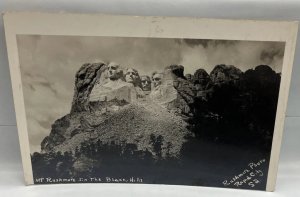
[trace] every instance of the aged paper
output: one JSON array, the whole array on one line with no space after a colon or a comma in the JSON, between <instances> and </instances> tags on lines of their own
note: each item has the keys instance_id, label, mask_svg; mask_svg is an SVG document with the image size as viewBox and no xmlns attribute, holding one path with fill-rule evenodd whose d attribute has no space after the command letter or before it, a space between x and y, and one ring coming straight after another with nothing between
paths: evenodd
<instances>
[{"instance_id":1,"label":"aged paper","mask_svg":"<svg viewBox=\"0 0 300 197\"><path fill-rule=\"evenodd\" d=\"M296 41L298 22L207 19L174 17L115 16L111 15L91 14L17 13L4 13L5 30L22 159L26 184L55 183L107 182L124 183L157 183L208 186L265 190L273 191L275 186L279 155ZM157 164L175 167L173 172L165 172L168 176L177 174L178 161L187 168L199 164L187 162L187 157L195 157L204 165L195 179L182 176L182 181L175 182L148 176L142 169L140 174L122 174L115 176L109 174L98 176L98 171L104 169L108 172L113 169L100 167L98 152L108 147L118 149L123 153L130 150L137 163L144 161L149 153L151 166L135 164L157 172ZM218 147L224 146L227 154L232 156L232 162L224 161L224 168L219 171L211 171L211 174L232 171L225 166L235 166L238 170L218 177L204 176L202 171L220 168L211 164L224 160L194 154L197 150L189 149L194 155L184 152L194 139L198 140L199 149L211 149L211 155L222 155ZM44 171L35 169L46 168L45 160L53 153L57 154L54 158L71 159L55 162L55 176L46 176ZM237 142L241 140L256 142L247 143L246 148ZM265 90L271 90L265 94L270 100L262 100ZM253 85L256 76L261 83ZM219 105L223 96L227 103ZM133 119L123 120L121 114ZM86 168L81 166L87 163L94 163ZM244 162L233 161L242 157ZM108 118L105 124L99 120ZM87 139L79 144L78 139ZM260 111L266 112L259 118ZM225 128L222 133L219 128ZM210 129L210 133L204 132ZM113 159L109 157L103 160Z\"/></svg>"}]
</instances>

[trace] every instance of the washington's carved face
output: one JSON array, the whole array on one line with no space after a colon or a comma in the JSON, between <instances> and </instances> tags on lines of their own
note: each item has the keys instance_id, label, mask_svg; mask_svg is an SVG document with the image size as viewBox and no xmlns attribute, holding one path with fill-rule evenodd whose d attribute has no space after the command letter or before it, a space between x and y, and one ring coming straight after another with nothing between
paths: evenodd
<instances>
[{"instance_id":1,"label":"washington's carved face","mask_svg":"<svg viewBox=\"0 0 300 197\"><path fill-rule=\"evenodd\" d=\"M153 86L156 87L160 86L162 83L163 74L159 73L157 73L153 75L152 78Z\"/></svg>"},{"instance_id":2,"label":"washington's carved face","mask_svg":"<svg viewBox=\"0 0 300 197\"><path fill-rule=\"evenodd\" d=\"M151 89L151 80L149 76L141 76L142 90L145 91L150 91Z\"/></svg>"},{"instance_id":3,"label":"washington's carved face","mask_svg":"<svg viewBox=\"0 0 300 197\"><path fill-rule=\"evenodd\" d=\"M108 78L110 78L112 80L118 79L120 78L119 73L120 73L119 66L119 65L115 63L111 63L108 65L107 72Z\"/></svg>"},{"instance_id":4,"label":"washington's carved face","mask_svg":"<svg viewBox=\"0 0 300 197\"><path fill-rule=\"evenodd\" d=\"M137 84L140 78L139 79L139 75L138 72L134 69L131 68L127 69L127 70L125 74L125 81L129 83L133 83L135 85Z\"/></svg>"}]
</instances>

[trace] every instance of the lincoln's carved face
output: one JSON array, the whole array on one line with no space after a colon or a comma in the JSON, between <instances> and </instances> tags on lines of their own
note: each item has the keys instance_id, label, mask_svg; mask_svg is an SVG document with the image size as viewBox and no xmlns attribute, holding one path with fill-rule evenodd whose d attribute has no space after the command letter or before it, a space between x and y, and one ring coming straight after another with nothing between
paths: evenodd
<instances>
[{"instance_id":1,"label":"lincoln's carved face","mask_svg":"<svg viewBox=\"0 0 300 197\"><path fill-rule=\"evenodd\" d=\"M156 87L160 86L162 83L163 74L161 73L155 73L152 77L153 86Z\"/></svg>"},{"instance_id":2,"label":"lincoln's carved face","mask_svg":"<svg viewBox=\"0 0 300 197\"><path fill-rule=\"evenodd\" d=\"M121 73L119 66L120 68L119 64L114 63L110 63L108 66L107 71L108 78L112 80L115 80L120 78L120 71Z\"/></svg>"},{"instance_id":3,"label":"lincoln's carved face","mask_svg":"<svg viewBox=\"0 0 300 197\"><path fill-rule=\"evenodd\" d=\"M141 76L142 90L145 91L150 91L151 89L151 80L149 76L143 75L145 76Z\"/></svg>"},{"instance_id":4,"label":"lincoln's carved face","mask_svg":"<svg viewBox=\"0 0 300 197\"><path fill-rule=\"evenodd\" d=\"M140 80L139 74L138 74L137 70L130 68L128 69L127 70L125 74L125 81L129 83L134 83L132 84L137 85L139 80Z\"/></svg>"}]
</instances>

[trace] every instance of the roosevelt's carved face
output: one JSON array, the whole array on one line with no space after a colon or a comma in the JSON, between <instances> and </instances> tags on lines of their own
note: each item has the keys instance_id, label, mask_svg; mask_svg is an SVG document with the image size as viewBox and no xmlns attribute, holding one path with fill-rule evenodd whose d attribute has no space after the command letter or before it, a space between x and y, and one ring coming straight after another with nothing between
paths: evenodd
<instances>
[{"instance_id":1,"label":"roosevelt's carved face","mask_svg":"<svg viewBox=\"0 0 300 197\"><path fill-rule=\"evenodd\" d=\"M160 86L162 83L163 74L159 73L155 73L152 77L153 86L156 87Z\"/></svg>"},{"instance_id":2,"label":"roosevelt's carved face","mask_svg":"<svg viewBox=\"0 0 300 197\"><path fill-rule=\"evenodd\" d=\"M115 63L110 63L108 66L107 71L107 75L109 79L114 80L118 79L120 78L119 74L120 75L119 65Z\"/></svg>"},{"instance_id":3,"label":"roosevelt's carved face","mask_svg":"<svg viewBox=\"0 0 300 197\"><path fill-rule=\"evenodd\" d=\"M142 88L143 91L150 91L151 89L151 80L149 76L141 76L141 80Z\"/></svg>"},{"instance_id":4,"label":"roosevelt's carved face","mask_svg":"<svg viewBox=\"0 0 300 197\"><path fill-rule=\"evenodd\" d=\"M130 68L128 69L127 70L125 74L125 81L129 83L134 83L132 84L137 85L139 80L140 80L139 74L138 74L137 70Z\"/></svg>"}]
</instances>

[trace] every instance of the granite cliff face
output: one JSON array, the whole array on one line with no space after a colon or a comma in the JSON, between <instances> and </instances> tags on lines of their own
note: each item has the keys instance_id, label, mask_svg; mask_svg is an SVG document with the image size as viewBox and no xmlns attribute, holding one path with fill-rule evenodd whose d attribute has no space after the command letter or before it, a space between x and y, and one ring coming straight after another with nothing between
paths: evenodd
<instances>
[{"instance_id":1,"label":"granite cliff face","mask_svg":"<svg viewBox=\"0 0 300 197\"><path fill-rule=\"evenodd\" d=\"M219 84L226 83L231 81L233 82L239 80L241 75L243 74L241 70L237 68L232 65L227 65L222 64L215 66L215 67L210 74L210 77L214 84Z\"/></svg>"},{"instance_id":2,"label":"granite cliff face","mask_svg":"<svg viewBox=\"0 0 300 197\"><path fill-rule=\"evenodd\" d=\"M103 113L100 108L92 113L78 114L72 118L71 125L64 135L65 139L59 145L58 143L48 151L56 151L68 152L80 147L81 143L87 143L96 142L99 140L104 144L109 144L113 143L118 145L137 144L137 151L148 151L153 154L154 158L158 156L154 149L151 136L155 138L161 138L161 148L160 152L162 157L166 157L167 155L177 157L179 155L182 144L186 141L185 137L192 134L186 128L187 124L179 117L172 114L153 103L147 103L143 104L129 104L122 106L117 109L108 109Z\"/></svg>"},{"instance_id":3,"label":"granite cliff face","mask_svg":"<svg viewBox=\"0 0 300 197\"><path fill-rule=\"evenodd\" d=\"M204 69L198 69L188 80L184 75L184 67L180 65L171 65L165 68L160 85L152 88L150 95L138 93L133 85L125 81L123 76L117 80L110 81L106 72L108 65L101 63L86 63L76 72L74 95L70 113L55 121L52 126L50 134L41 143L42 152L61 151L73 151L83 142L99 140L108 143L132 143L137 144L138 150L146 150L151 151L150 133L156 137L161 136L163 146L168 146L173 155L178 155L181 147L187 136L198 135L202 127L201 122L220 121L230 113L240 116L245 113L245 109L255 105L252 100L255 96L260 99L260 103L264 103L266 110L262 113L258 108L256 113L269 115L269 124L260 122L260 125L266 125L270 128L274 118L272 114L276 108L280 78L280 74L275 73L271 68L265 65L261 65L244 73L234 66L218 65L208 74ZM249 118L247 125L250 129L254 123ZM268 128L268 134L272 136L272 131ZM258 118L252 120L257 123Z\"/></svg>"},{"instance_id":4,"label":"granite cliff face","mask_svg":"<svg viewBox=\"0 0 300 197\"><path fill-rule=\"evenodd\" d=\"M167 108L175 110L178 114L185 118L189 118L193 117L193 113L194 111L193 107L195 95L193 84L184 77L184 67L181 65L172 65L170 66L165 68L165 79L166 81L170 80L172 83L172 87L175 88L176 96L176 100L175 98L173 102L168 103L168 104ZM169 97L168 94L167 97Z\"/></svg>"},{"instance_id":5,"label":"granite cliff face","mask_svg":"<svg viewBox=\"0 0 300 197\"><path fill-rule=\"evenodd\" d=\"M137 144L137 150L150 152L154 158L158 156L154 150L153 143L153 139L160 139L161 143L161 148L160 153L162 157L171 156L177 157L180 153L181 148L187 137L193 134L187 129L188 124L183 117L192 116L193 93L192 88L192 84L185 79L183 75L183 66L179 66L173 65L165 69L163 83L158 89L161 94L159 98L153 99L145 95L141 97L135 90L133 85L121 80L110 81L104 71L109 67L102 63L95 63L93 64L84 64L76 74L75 89L71 112L65 116L55 121L52 127L50 135L45 138L41 144L42 152L71 152L80 147L82 143L91 143L100 140L104 143L109 144L113 143L118 144ZM106 92L102 91L104 86Z\"/></svg>"}]
</instances>

